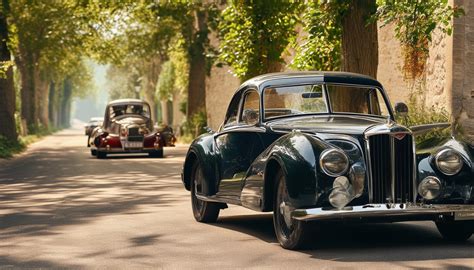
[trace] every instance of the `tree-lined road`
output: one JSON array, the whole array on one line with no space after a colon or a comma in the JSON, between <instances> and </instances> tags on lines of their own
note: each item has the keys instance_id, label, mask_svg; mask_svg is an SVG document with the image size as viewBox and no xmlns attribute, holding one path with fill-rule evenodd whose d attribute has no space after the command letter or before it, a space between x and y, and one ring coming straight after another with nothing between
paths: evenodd
<instances>
[{"instance_id":1,"label":"tree-lined road","mask_svg":"<svg viewBox=\"0 0 474 270\"><path fill-rule=\"evenodd\" d=\"M271 214L260 214L238 207L231 207L223 211L217 223L212 225L195 223L191 210L189 193L183 189L180 178L181 167L187 147L165 148L165 159L152 159L141 156L112 157L106 160L98 160L90 156L82 129L68 129L32 145L27 152L12 160L0 160L0 268L18 267L23 268L37 267L52 268L170 268L174 269L195 268L274 268L281 269L330 268L433 268L474 268L474 236L465 244L451 244L444 242L431 222L341 226L329 228L323 235L314 236L314 243L308 250L290 251L282 249L278 244L273 231Z\"/></svg>"}]
</instances>

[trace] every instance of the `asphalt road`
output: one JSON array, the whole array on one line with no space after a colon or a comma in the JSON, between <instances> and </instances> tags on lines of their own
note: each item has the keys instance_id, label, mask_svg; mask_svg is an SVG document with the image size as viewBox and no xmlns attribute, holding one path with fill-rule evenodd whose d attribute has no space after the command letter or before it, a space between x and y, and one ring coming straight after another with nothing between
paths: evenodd
<instances>
[{"instance_id":1,"label":"asphalt road","mask_svg":"<svg viewBox=\"0 0 474 270\"><path fill-rule=\"evenodd\" d=\"M365 269L424 268L474 269L474 236L466 244L452 244L444 242L431 222L355 225L347 225L328 228L322 233L314 235L314 242L308 250L296 251L283 250L278 244L273 231L271 214L263 214L232 206L222 212L217 224L202 224L194 221L191 210L189 193L181 185L180 172L187 147L166 148L164 159L151 159L147 157L116 157L105 160L98 160L90 156L82 130L69 129L49 137L31 146L27 152L12 160L0 160L0 268L119 268L123 269L150 268L180 269L191 268L207 269L252 268L264 269L355 268Z\"/></svg>"}]
</instances>

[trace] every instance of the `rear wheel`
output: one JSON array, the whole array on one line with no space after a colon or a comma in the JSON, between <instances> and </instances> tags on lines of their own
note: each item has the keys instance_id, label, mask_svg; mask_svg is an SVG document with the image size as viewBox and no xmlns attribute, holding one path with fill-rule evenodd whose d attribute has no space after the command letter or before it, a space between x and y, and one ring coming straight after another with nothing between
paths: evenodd
<instances>
[{"instance_id":1,"label":"rear wheel","mask_svg":"<svg viewBox=\"0 0 474 270\"><path fill-rule=\"evenodd\" d=\"M196 192L202 192L202 183L205 181L201 166L197 160L193 165L192 171L191 186L191 200L194 217L198 222L209 223L216 222L220 211L220 204L213 202L209 202L201 200L196 196Z\"/></svg>"},{"instance_id":2,"label":"rear wheel","mask_svg":"<svg viewBox=\"0 0 474 270\"><path fill-rule=\"evenodd\" d=\"M149 157L156 158L162 158L163 156L163 149L159 149L149 153Z\"/></svg>"},{"instance_id":3,"label":"rear wheel","mask_svg":"<svg viewBox=\"0 0 474 270\"><path fill-rule=\"evenodd\" d=\"M98 151L97 149L97 158L99 159L103 159L107 158L107 153L102 151Z\"/></svg>"},{"instance_id":4,"label":"rear wheel","mask_svg":"<svg viewBox=\"0 0 474 270\"><path fill-rule=\"evenodd\" d=\"M289 196L283 171L281 169L276 176L274 205L273 206L273 221L275 233L280 244L283 248L292 250L300 248L305 244L308 234L308 229L305 223L294 219L291 216L291 211L294 210L289 200Z\"/></svg>"},{"instance_id":5,"label":"rear wheel","mask_svg":"<svg viewBox=\"0 0 474 270\"><path fill-rule=\"evenodd\" d=\"M90 152L91 150L91 155L94 156L98 155L97 154L97 150L95 149L91 149Z\"/></svg>"},{"instance_id":6,"label":"rear wheel","mask_svg":"<svg viewBox=\"0 0 474 270\"><path fill-rule=\"evenodd\" d=\"M472 235L474 231L474 221L450 221L446 222L436 222L436 227L437 225L438 230L444 239L451 241L462 242L468 240Z\"/></svg>"}]
</instances>

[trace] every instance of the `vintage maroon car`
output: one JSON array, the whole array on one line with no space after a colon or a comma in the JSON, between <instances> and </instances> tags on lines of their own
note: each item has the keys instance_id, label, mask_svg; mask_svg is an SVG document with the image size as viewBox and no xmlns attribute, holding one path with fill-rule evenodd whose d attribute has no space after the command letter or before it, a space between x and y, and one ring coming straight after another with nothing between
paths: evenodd
<instances>
[{"instance_id":1,"label":"vintage maroon car","mask_svg":"<svg viewBox=\"0 0 474 270\"><path fill-rule=\"evenodd\" d=\"M107 106L105 112L104 121L102 125L94 129L88 139L88 145L91 149L91 154L100 158L106 158L108 154L139 153L147 153L152 157L163 157L163 146L173 146L176 140L170 127L154 127L149 104L144 101L136 99L121 99L110 102Z\"/></svg>"}]
</instances>

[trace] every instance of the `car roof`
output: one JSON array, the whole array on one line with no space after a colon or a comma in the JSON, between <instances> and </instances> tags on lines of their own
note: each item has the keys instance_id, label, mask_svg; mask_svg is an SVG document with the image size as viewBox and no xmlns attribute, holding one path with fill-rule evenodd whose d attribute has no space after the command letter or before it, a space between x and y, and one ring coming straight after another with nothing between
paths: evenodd
<instances>
[{"instance_id":1,"label":"car roof","mask_svg":"<svg viewBox=\"0 0 474 270\"><path fill-rule=\"evenodd\" d=\"M248 80L242 84L240 89L249 86L253 86L261 91L266 87L274 85L283 85L287 84L289 85L297 83L330 83L353 84L371 86L382 87L382 85L375 79L369 76L350 72L330 71L307 71L303 72L283 72L264 74Z\"/></svg>"},{"instance_id":2,"label":"car roof","mask_svg":"<svg viewBox=\"0 0 474 270\"><path fill-rule=\"evenodd\" d=\"M139 99L117 99L119 100L114 100L108 103L108 106L113 105L130 104L148 104L147 102Z\"/></svg>"}]
</instances>

